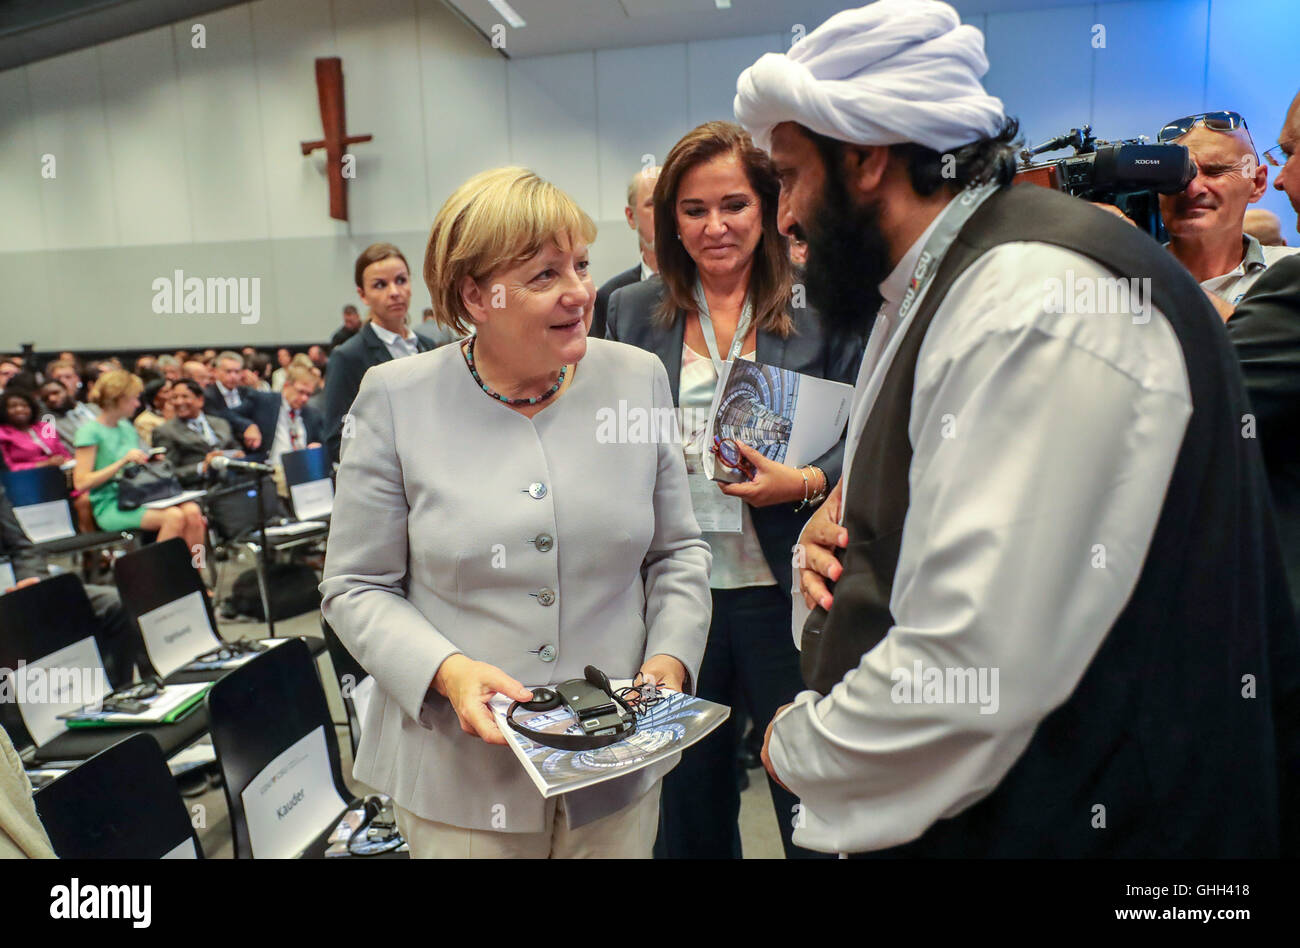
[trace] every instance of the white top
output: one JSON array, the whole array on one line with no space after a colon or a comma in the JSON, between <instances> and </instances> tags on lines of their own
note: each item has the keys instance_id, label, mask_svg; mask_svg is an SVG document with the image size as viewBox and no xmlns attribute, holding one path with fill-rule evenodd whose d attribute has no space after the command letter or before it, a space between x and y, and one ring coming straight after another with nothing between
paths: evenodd
<instances>
[{"instance_id":1,"label":"white top","mask_svg":"<svg viewBox=\"0 0 1300 948\"><path fill-rule=\"evenodd\" d=\"M679 380L679 422L688 474L703 477L702 459L709 412L718 381L718 374L710 358L699 354L683 342L683 355ZM713 557L710 585L711 589L730 589L755 586L775 585L776 581L764 556L753 526L750 506L741 500L741 533L729 533L705 531L702 535L709 544ZM756 349L739 357L754 362Z\"/></svg>"},{"instance_id":2,"label":"white top","mask_svg":"<svg viewBox=\"0 0 1300 948\"><path fill-rule=\"evenodd\" d=\"M395 360L418 353L418 344L413 333L406 336L400 336L396 333L388 330L372 320L371 325L375 333L384 344Z\"/></svg>"},{"instance_id":3,"label":"white top","mask_svg":"<svg viewBox=\"0 0 1300 948\"><path fill-rule=\"evenodd\" d=\"M963 273L935 314L918 356L908 432L914 453L909 475L910 499L890 605L896 625L826 697L805 690L775 722L769 751L775 771L805 805L794 842L820 851L861 852L911 842L939 818L952 817L992 792L1026 748L1039 722L1068 698L1136 585L1191 411L1189 384L1177 339L1163 314L1104 317L1046 313L1044 282L1111 277L1100 265L1076 253L1044 244L1012 243L990 250ZM902 335L896 314L923 238L880 286L885 300L862 365L855 408L868 411ZM931 670L982 669L984 690L962 702L928 703L907 683ZM849 421L854 445L863 419L856 414ZM808 613L796 594L796 629Z\"/></svg>"},{"instance_id":4,"label":"white top","mask_svg":"<svg viewBox=\"0 0 1300 948\"><path fill-rule=\"evenodd\" d=\"M303 449L308 446L307 435L300 410L292 417L289 404L281 397L278 419L268 459L271 465L279 465L282 453Z\"/></svg>"},{"instance_id":5,"label":"white top","mask_svg":"<svg viewBox=\"0 0 1300 948\"><path fill-rule=\"evenodd\" d=\"M1227 273L1201 282L1201 286L1235 307L1268 266L1289 255L1300 252L1300 247L1264 246L1253 235L1243 234L1243 258L1236 268Z\"/></svg>"}]
</instances>

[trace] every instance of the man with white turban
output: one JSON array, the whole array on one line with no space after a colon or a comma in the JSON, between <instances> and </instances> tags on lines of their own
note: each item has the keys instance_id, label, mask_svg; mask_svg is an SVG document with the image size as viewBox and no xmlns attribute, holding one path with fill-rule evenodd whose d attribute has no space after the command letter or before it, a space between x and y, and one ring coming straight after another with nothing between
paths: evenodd
<instances>
[{"instance_id":1,"label":"man with white turban","mask_svg":"<svg viewBox=\"0 0 1300 948\"><path fill-rule=\"evenodd\" d=\"M938 0L884 0L836 15L782 55L767 54L739 78L736 119L769 147L782 182L779 227L808 244L807 297L837 327L871 333L855 392L841 482L802 533L795 624L807 690L776 715L766 734L764 764L802 801L794 842L827 851L927 856L1260 856L1295 850L1300 822L1300 656L1255 442L1240 427L1250 411L1219 319L1191 277L1147 235L1086 203L1040 187L1010 187L1016 126L979 82L987 67L981 34Z\"/></svg>"}]
</instances>

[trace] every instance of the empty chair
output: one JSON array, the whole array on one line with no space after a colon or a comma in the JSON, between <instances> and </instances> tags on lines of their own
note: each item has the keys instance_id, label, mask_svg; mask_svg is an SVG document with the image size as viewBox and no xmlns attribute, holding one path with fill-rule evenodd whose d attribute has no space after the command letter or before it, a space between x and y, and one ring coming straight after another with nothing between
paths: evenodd
<instances>
[{"instance_id":1,"label":"empty chair","mask_svg":"<svg viewBox=\"0 0 1300 948\"><path fill-rule=\"evenodd\" d=\"M144 731L153 735L168 758L199 738L207 729L207 711L201 706L175 723L133 728L67 728L57 715L102 698L107 681L95 633L96 621L80 579L72 574L62 574L0 596L0 668L14 670L1 688L9 690L7 700L0 700L0 720L19 750L32 746L31 759L36 762L83 761L131 734Z\"/></svg>"},{"instance_id":2,"label":"empty chair","mask_svg":"<svg viewBox=\"0 0 1300 948\"><path fill-rule=\"evenodd\" d=\"M338 744L322 684L308 648L300 639L292 639L226 674L211 687L207 699L213 741L224 782L236 858L313 858L323 855L328 837L347 808L358 804L344 783Z\"/></svg>"},{"instance_id":3,"label":"empty chair","mask_svg":"<svg viewBox=\"0 0 1300 948\"><path fill-rule=\"evenodd\" d=\"M0 477L19 523L39 554L49 556L74 554L122 545L133 540L134 534L124 531L101 531L77 533L64 473L58 468L40 467L17 471L2 471Z\"/></svg>"},{"instance_id":4,"label":"empty chair","mask_svg":"<svg viewBox=\"0 0 1300 948\"><path fill-rule=\"evenodd\" d=\"M322 633L340 689L340 693L347 717L352 751L355 757L360 735L360 713L354 696L362 682L368 678L368 674L346 647L322 616L321 623Z\"/></svg>"},{"instance_id":5,"label":"empty chair","mask_svg":"<svg viewBox=\"0 0 1300 948\"><path fill-rule=\"evenodd\" d=\"M127 859L202 858L203 853L187 809L156 740L151 735L138 733L119 740L37 792L33 800L56 854L62 859Z\"/></svg>"},{"instance_id":6,"label":"empty chair","mask_svg":"<svg viewBox=\"0 0 1300 948\"><path fill-rule=\"evenodd\" d=\"M326 448L322 446L283 453L280 458L294 516L300 521L327 520L332 512L333 495L332 465Z\"/></svg>"}]
</instances>

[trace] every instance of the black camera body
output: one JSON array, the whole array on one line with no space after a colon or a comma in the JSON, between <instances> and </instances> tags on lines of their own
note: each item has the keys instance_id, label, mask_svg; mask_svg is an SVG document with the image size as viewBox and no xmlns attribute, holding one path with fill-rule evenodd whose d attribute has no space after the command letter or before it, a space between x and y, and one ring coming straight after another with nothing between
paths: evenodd
<instances>
[{"instance_id":1,"label":"black camera body","mask_svg":"<svg viewBox=\"0 0 1300 948\"><path fill-rule=\"evenodd\" d=\"M1091 127L1086 125L1021 152L1022 166L1017 174L1030 182L1049 186L1089 201L1114 205L1139 226L1158 239L1163 239L1164 231L1156 195L1178 193L1185 189L1198 172L1186 146L1170 143L1151 144L1136 140L1113 142L1098 141L1091 133ZM1045 161L1033 161L1039 154L1071 146L1076 153L1069 157Z\"/></svg>"}]
</instances>

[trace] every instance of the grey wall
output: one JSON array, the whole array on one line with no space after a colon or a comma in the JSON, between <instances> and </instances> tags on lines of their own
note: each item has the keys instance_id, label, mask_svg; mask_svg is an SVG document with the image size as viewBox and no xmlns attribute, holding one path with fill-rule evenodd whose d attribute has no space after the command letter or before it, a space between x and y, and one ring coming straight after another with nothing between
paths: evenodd
<instances>
[{"instance_id":1,"label":"grey wall","mask_svg":"<svg viewBox=\"0 0 1300 948\"><path fill-rule=\"evenodd\" d=\"M0 351L34 340L41 349L304 341L323 338L337 325L340 306L354 297L350 263L364 245L383 238L403 247L417 272L431 218L453 187L478 170L507 163L527 164L569 191L601 225L592 260L598 281L632 263L637 248L621 217L626 180L647 153L660 159L683 131L708 118L729 117L736 75L761 54L788 47L790 35L778 34L506 61L435 0L262 0L204 16L206 49L191 47L191 22L180 23L0 74ZM985 31L992 68L986 82L1023 121L1026 138L1034 141L1088 121L1103 138L1152 133L1168 118L1207 108L1234 108L1246 114L1261 150L1270 146L1300 79L1292 45L1300 30L1300 4L1288 0L1139 0L971 17ZM320 136L312 59L326 54L343 57L350 132L374 134L374 142L354 146L358 177L350 183L351 223L328 219L322 156L301 157L298 142ZM244 326L237 315L156 315L151 308L153 280L181 268L187 276L261 278L261 322ZM1281 213L1294 243L1294 213L1271 189L1264 205ZM42 179L41 160L54 154L58 177ZM1092 48L1094 23L1106 27L1106 48ZM427 292L419 286L413 310L427 306Z\"/></svg>"}]
</instances>

